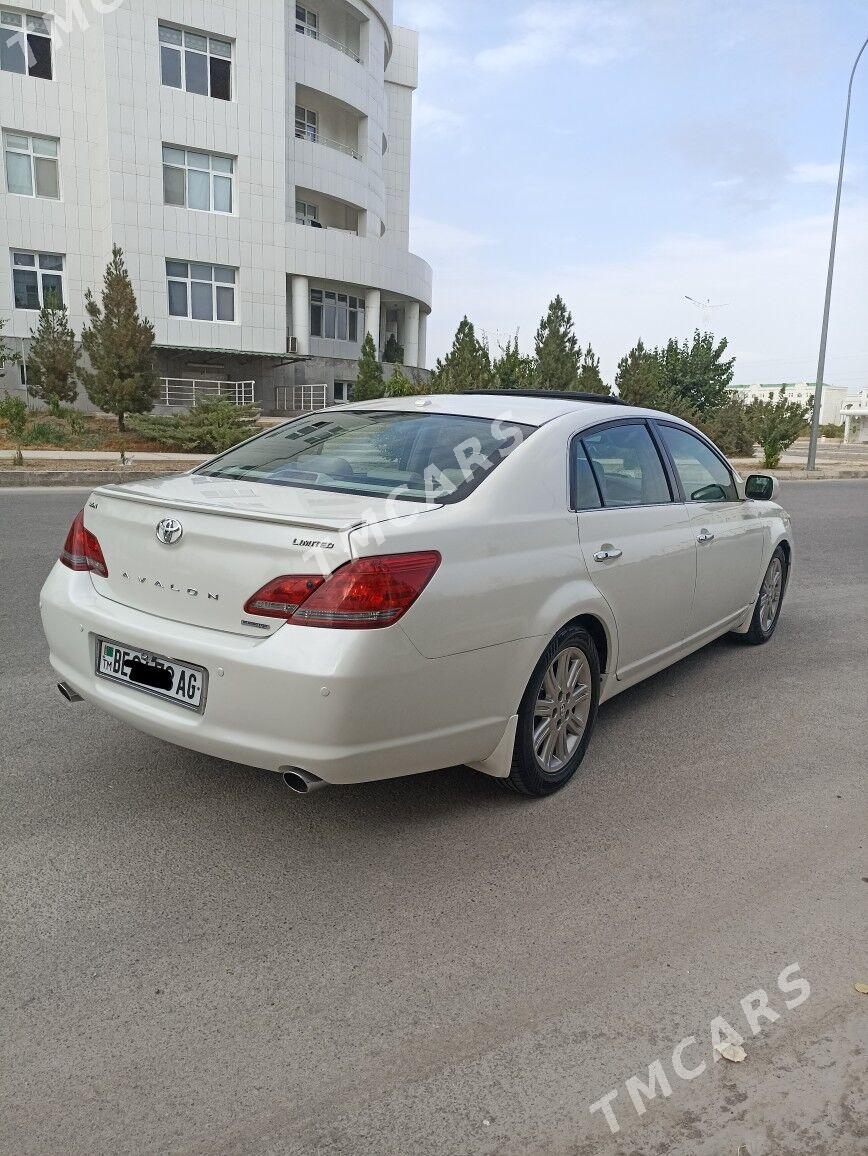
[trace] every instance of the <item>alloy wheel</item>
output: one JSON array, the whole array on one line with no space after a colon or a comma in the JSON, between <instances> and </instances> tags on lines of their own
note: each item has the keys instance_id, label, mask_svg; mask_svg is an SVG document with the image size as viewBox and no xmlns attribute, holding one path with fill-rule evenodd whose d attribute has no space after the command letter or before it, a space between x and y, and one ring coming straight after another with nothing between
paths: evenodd
<instances>
[{"instance_id":1,"label":"alloy wheel","mask_svg":"<svg viewBox=\"0 0 868 1156\"><path fill-rule=\"evenodd\" d=\"M774 556L770 563L761 588L759 610L759 624L764 634L768 633L774 624L781 601L783 586L783 567L780 557Z\"/></svg>"},{"instance_id":2,"label":"alloy wheel","mask_svg":"<svg viewBox=\"0 0 868 1156\"><path fill-rule=\"evenodd\" d=\"M569 761L581 741L588 720L592 699L592 679L589 663L584 651L576 647L566 647L554 657L543 678L534 707L533 724L533 749L537 763L546 774L559 773Z\"/></svg>"}]
</instances>

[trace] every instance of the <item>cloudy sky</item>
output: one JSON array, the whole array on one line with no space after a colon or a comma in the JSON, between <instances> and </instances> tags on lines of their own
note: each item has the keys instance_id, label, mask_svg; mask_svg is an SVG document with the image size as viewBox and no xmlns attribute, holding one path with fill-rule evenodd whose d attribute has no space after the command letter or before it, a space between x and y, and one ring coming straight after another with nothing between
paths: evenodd
<instances>
[{"instance_id":1,"label":"cloudy sky","mask_svg":"<svg viewBox=\"0 0 868 1156\"><path fill-rule=\"evenodd\" d=\"M650 344L689 334L708 317L737 355L737 381L814 380L847 77L858 49L868 32L867 0L395 0L396 20L421 31L421 83L415 102L412 245L435 269L435 305L429 328L429 359L443 353L465 311L495 345L518 329L521 346L530 349L539 317L552 296L560 291L573 311L579 340L601 354L604 377L612 380L618 357L640 336ZM855 79L826 381L868 389L868 52ZM720 306L704 314L685 295Z\"/></svg>"}]
</instances>

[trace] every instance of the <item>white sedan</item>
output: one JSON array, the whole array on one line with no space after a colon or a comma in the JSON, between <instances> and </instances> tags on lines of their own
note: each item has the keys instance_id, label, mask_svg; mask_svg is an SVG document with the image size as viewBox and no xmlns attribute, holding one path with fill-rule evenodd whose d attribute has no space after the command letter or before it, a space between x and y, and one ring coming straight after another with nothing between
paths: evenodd
<instances>
[{"instance_id":1,"label":"white sedan","mask_svg":"<svg viewBox=\"0 0 868 1156\"><path fill-rule=\"evenodd\" d=\"M564 786L582 763L600 703L728 632L757 645L775 631L792 563L791 519L775 501L777 482L762 474L742 481L707 437L677 417L576 394L488 392L372 401L304 415L256 437L182 476L98 488L77 517L39 599L52 664L69 701L84 699L123 722L182 747L281 773L298 792L467 764L530 796L546 795Z\"/></svg>"}]
</instances>

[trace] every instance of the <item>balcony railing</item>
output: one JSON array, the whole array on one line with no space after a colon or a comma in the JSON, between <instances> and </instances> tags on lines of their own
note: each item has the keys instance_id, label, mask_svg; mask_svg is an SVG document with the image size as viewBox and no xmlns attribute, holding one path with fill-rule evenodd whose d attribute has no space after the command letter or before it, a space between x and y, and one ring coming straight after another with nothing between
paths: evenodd
<instances>
[{"instance_id":1,"label":"balcony railing","mask_svg":"<svg viewBox=\"0 0 868 1156\"><path fill-rule=\"evenodd\" d=\"M254 400L254 381L242 381L234 382L204 379L160 378L160 389L156 404L172 408L193 407L202 399L222 398L236 405L252 404Z\"/></svg>"},{"instance_id":2,"label":"balcony railing","mask_svg":"<svg viewBox=\"0 0 868 1156\"><path fill-rule=\"evenodd\" d=\"M357 160L361 160L361 155L350 146L327 137L323 136L309 126L296 126L295 133L296 138L320 144L350 156Z\"/></svg>"},{"instance_id":3,"label":"balcony railing","mask_svg":"<svg viewBox=\"0 0 868 1156\"><path fill-rule=\"evenodd\" d=\"M296 31L313 39L321 41L352 59L357 63L361 63L361 58L354 50L347 45L323 33L319 30L297 24Z\"/></svg>"}]
</instances>

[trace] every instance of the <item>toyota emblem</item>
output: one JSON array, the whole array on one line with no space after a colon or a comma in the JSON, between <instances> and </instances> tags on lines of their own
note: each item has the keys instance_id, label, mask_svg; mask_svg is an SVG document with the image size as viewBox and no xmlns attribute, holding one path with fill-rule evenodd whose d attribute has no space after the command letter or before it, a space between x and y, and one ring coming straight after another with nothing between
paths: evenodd
<instances>
[{"instance_id":1,"label":"toyota emblem","mask_svg":"<svg viewBox=\"0 0 868 1156\"><path fill-rule=\"evenodd\" d=\"M156 536L159 541L166 545L172 545L178 542L181 538L183 534L183 528L181 523L177 519L171 518L167 518L160 521L156 527Z\"/></svg>"}]
</instances>

